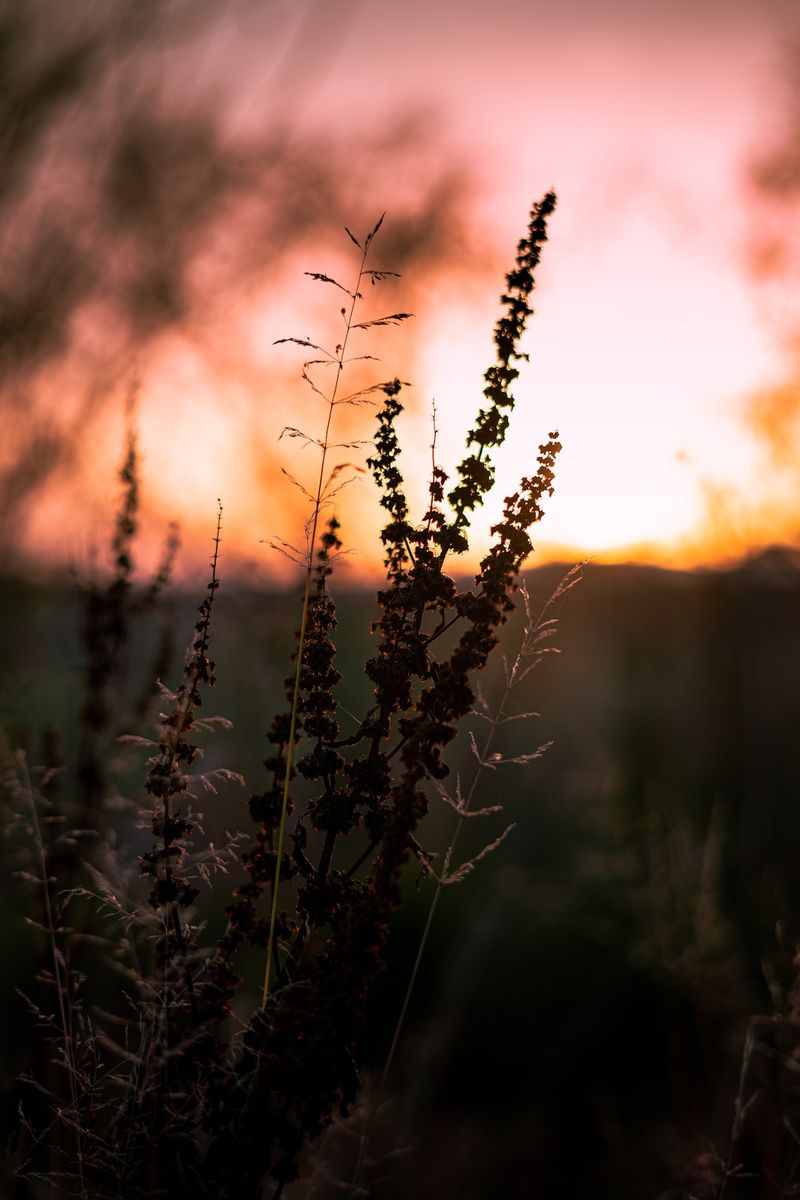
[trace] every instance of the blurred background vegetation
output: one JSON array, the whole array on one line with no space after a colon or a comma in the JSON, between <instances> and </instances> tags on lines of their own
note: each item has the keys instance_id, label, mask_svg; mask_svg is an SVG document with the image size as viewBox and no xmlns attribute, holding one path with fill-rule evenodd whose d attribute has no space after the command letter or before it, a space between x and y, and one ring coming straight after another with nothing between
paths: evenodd
<instances>
[{"instance_id":1,"label":"blurred background vegetation","mask_svg":"<svg viewBox=\"0 0 800 1200\"><path fill-rule=\"evenodd\" d=\"M519 754L553 738L554 746L536 763L483 773L479 802L502 805L516 830L468 879L444 891L389 1084L390 1119L372 1118L366 1183L385 1196L655 1196L681 1186L692 1163L728 1140L745 1031L750 1015L771 1010L770 980L789 962L800 909L796 854L800 824L797 724L800 707L800 563L789 551L774 549L731 570L688 573L633 566L586 565L583 582L564 599L554 653L525 682L515 705L542 715L508 725L500 749ZM261 787L264 735L287 673L297 606L291 593L268 594L222 577L213 646L218 682L207 709L235 723L206 746L206 766L242 770L248 789L232 786L203 802L206 836L217 844L248 823L246 796ZM0 588L0 721L10 744L24 746L33 765L59 740L67 766L73 768L83 683L80 601L74 583L6 578ZM15 849L7 843L2 877L0 1015L4 1125L15 1124L15 1076L30 1067L30 1019L15 988L29 988L38 961L36 936L24 923L32 898L12 877ZM415 866L407 871L407 902L399 916L365 1040L371 1071L380 1074L434 885ZM117 687L115 720L127 721L167 621L177 633L166 684L176 685L197 596L175 591L134 633ZM335 592L340 614L337 641L343 723L364 706L373 601L368 591ZM144 752L120 745L106 789L143 801ZM455 815L434 796L421 839L427 850L442 853L451 835ZM535 611L550 595L564 571L554 564L526 575ZM450 757L452 769L469 781L475 764L466 738ZM500 653L512 655L521 638L519 612L505 629ZM205 902L211 934L219 925L227 886ZM499 653L484 688L489 704L503 689ZM263 963L242 963L255 995ZM487 839L471 822L464 854ZM141 844L120 847L132 862L147 845L146 829ZM123 732L149 735L148 718ZM342 1133L342 1161L353 1151Z\"/></svg>"}]
</instances>

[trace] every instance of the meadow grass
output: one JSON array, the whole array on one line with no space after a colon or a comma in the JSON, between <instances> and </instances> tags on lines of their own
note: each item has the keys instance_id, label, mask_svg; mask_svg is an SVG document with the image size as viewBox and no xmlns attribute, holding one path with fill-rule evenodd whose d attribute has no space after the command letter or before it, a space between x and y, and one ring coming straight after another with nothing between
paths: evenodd
<instances>
[{"instance_id":1,"label":"meadow grass","mask_svg":"<svg viewBox=\"0 0 800 1200\"><path fill-rule=\"evenodd\" d=\"M359 1095L360 1038L409 859L437 879L430 919L442 888L463 878L504 841L509 826L460 866L453 862L461 827L471 816L493 817L502 806L475 807L480 776L504 764L491 747L512 690L545 652L552 617L529 618L519 655L508 668L506 695L495 714L486 711L477 681L515 604L520 570L532 548L529 532L553 487L558 434L552 432L539 448L535 469L507 499L472 584L461 587L445 569L469 548L469 519L495 484L491 454L506 438L537 264L556 198L550 193L533 208L504 291L494 338L498 360L485 372L484 403L467 437L467 452L452 481L433 457L426 512L415 520L405 493L396 428L403 385L397 377L345 391L347 367L370 357L347 355L351 333L404 322L407 312L361 316L364 283L379 284L395 272L366 266L383 219L362 239L346 231L359 256L352 287L317 272L313 279L344 294L344 334L332 350L302 338L285 338L310 352L301 374L324 407L320 435L289 427L281 433L318 447L316 488L308 492L307 550L295 556L304 582L294 660L284 702L268 731L267 786L248 800L253 829L216 846L204 844L197 799L241 778L228 768L201 770L199 736L226 729L225 719L204 715L216 668L211 656L212 617L225 554L221 506L208 582L177 689L147 677L145 695L157 692L162 706L154 738L120 725L114 693L133 626L168 583L177 544L172 531L157 576L143 593L131 583L138 507L137 453L132 424L120 477L123 495L112 540L112 570L107 582L95 579L83 588L86 675L76 775L54 760L34 775L21 752L7 754L5 781L16 810L8 825L30 836L36 851L25 875L38 892L49 965L42 963L40 991L28 999L37 1024L43 1073L25 1083L21 1135L12 1174L19 1194L94 1197L277 1197L298 1178L308 1147ZM342 543L333 504L343 482L333 425L337 407L377 402L377 431L367 464L380 490L386 581L377 598L374 653L363 667L372 695L352 734L340 732L335 637L337 615L329 584ZM490 722L469 792L446 787L446 749L475 710ZM108 758L122 747L145 749L147 808L108 795ZM456 813L457 825L441 868L417 836L432 794L438 794ZM234 884L220 937L206 940L199 887L228 888ZM248 947L263 954L262 1001L243 1013L239 958ZM391 1066L418 966L410 967L410 982L385 1064ZM151 844L132 856L126 840L140 845L144 826ZM541 746L512 759L521 764L538 758Z\"/></svg>"}]
</instances>

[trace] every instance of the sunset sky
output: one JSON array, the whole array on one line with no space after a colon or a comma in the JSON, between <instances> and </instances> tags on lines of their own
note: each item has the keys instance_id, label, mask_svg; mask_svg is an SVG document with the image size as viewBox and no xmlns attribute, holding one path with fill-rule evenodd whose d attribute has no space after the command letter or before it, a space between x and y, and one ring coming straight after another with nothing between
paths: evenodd
<instances>
[{"instance_id":1,"label":"sunset sky","mask_svg":"<svg viewBox=\"0 0 800 1200\"><path fill-rule=\"evenodd\" d=\"M274 341L292 335L336 342L337 296L302 273L319 270L348 281L356 264L343 225L362 232L386 210L372 265L402 271L400 281L366 295L364 317L398 309L414 311L412 322L360 344L383 359L375 376L408 380L404 469L418 496L424 492L435 401L440 463L452 468L479 400L499 291L532 202L552 187L560 197L542 260L510 443L498 460L498 502L534 464L537 444L558 428L564 447L554 494L536 540L539 558L585 555L684 566L726 562L776 541L798 541L800 322L796 196L800 195L800 9L789 3L480 2L391 4L386 0L247 0L143 5L136 18L121 5L69 1L56 14L44 3L2 8L8 85L0 107L2 247L7 274L0 292L4 422L9 435L0 449L7 538L29 563L79 563L105 539L116 492L126 395L135 388L143 463L143 561L152 561L170 518L183 528L182 572L191 576L206 553L218 495L223 500L229 560L277 575L286 569L263 542L275 537L301 544L305 502L280 469L307 483L314 475L314 451L277 439L285 423L318 432L321 410L298 382L302 355ZM366 476L341 494L342 524L353 573L368 574L377 562L378 499ZM340 440L371 437L372 413L360 409L345 418ZM479 550L496 508L483 517L474 544Z\"/></svg>"}]
</instances>

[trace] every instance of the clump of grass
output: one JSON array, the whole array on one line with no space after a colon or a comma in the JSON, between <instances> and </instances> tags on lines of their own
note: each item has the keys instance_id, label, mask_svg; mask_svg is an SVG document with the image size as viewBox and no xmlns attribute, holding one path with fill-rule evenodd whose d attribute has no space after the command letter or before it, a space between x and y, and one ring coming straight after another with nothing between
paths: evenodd
<instances>
[{"instance_id":1,"label":"clump of grass","mask_svg":"<svg viewBox=\"0 0 800 1200\"><path fill-rule=\"evenodd\" d=\"M394 272L367 266L383 217L362 240L346 231L359 256L353 287L318 272L312 278L345 294L342 340L331 350L302 338L282 339L313 353L302 374L325 408L320 436L289 427L282 432L319 448L315 487L308 489L307 550L297 555L304 589L286 705L271 722L266 789L249 797L252 834L219 850L190 844L201 832L193 796L214 780L192 769L198 752L195 735L221 724L199 716L204 691L215 683L209 644L221 538L218 521L210 580L180 683L158 725L158 741L137 738L152 750L146 779L153 846L139 856L139 880L114 852L92 870L93 887L72 888L67 899L98 902L114 920L109 942L124 983L105 1014L95 1008L79 1030L70 1019L86 986L69 965L69 930L44 922L57 968L49 981L65 1012L53 1029L53 1046L70 1087L50 1089L50 1124L38 1143L72 1147L80 1170L44 1169L35 1146L17 1173L45 1177L58 1192L86 1197L213 1197L218 1200L277 1197L298 1177L303 1151L358 1096L360 1044L371 989L380 971L406 863L415 856L427 872L433 860L417 839L433 785L456 809L458 825L436 887L460 879L505 837L493 838L471 863L452 866L459 828L470 813L478 779L467 797L445 790L447 748L480 699L476 683L515 604L521 566L533 548L530 534L551 491L560 444L554 431L542 442L534 469L508 497L471 586L460 586L448 570L469 546L469 519L495 484L491 455L507 435L538 260L556 199L551 192L533 207L501 300L503 310L494 332L497 360L485 373L484 404L467 436L467 452L451 480L433 458L426 511L415 520L405 492L397 431L403 385L397 377L346 392L341 381L349 364L369 357L349 354L353 336L408 319L402 311L361 318L364 282L380 283ZM333 431L336 409L379 400L373 450L367 462L381 496L386 582L376 597L375 650L364 667L373 695L349 737L340 732L335 636L337 615L330 584L344 536L332 507L345 477ZM217 943L203 946L197 909L197 875L228 869L233 861L241 872ZM137 498L134 443L130 439L123 474L124 496L115 537L114 606L127 594ZM248 944L264 954L262 998L237 1029L229 1018L242 987L237 955ZM547 627L530 622L523 647L507 679L509 692L542 651ZM506 713L502 704L478 760L478 772L497 768L490 741ZM110 634L114 659L128 632L118 621ZM45 801L33 786L20 786L36 813ZM50 865L44 860L35 879L50 896ZM140 876L151 882L143 904Z\"/></svg>"}]
</instances>

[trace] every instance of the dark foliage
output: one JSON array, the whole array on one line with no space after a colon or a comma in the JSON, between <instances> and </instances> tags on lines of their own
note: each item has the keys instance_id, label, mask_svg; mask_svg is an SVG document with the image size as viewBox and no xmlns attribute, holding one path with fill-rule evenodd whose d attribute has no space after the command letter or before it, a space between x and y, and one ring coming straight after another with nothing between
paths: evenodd
<instances>
[{"instance_id":1,"label":"dark foliage","mask_svg":"<svg viewBox=\"0 0 800 1200\"><path fill-rule=\"evenodd\" d=\"M347 292L346 336L325 360L336 369L311 530L312 547L294 677L287 681L287 708L271 722L266 788L248 801L255 832L238 856L245 876L235 888L224 931L212 950L201 947L196 919L198 856L191 843L198 824L193 805L195 734L210 726L199 714L205 689L215 684L209 650L220 535L218 522L211 576L179 688L161 725L145 786L152 801L152 845L141 857L141 872L150 882L148 918L134 909L122 926L141 925L150 966L139 974L122 1040L65 1030L122 1092L122 1105L97 1104L98 1090L85 1088L75 1048L65 1054L71 1090L69 1104L54 1100L54 1128L64 1129L80 1165L79 1173L50 1172L51 1186L85 1197L158 1196L249 1200L280 1191L298 1176L302 1151L339 1113L346 1113L359 1092L360 1039L372 987L380 971L404 866L416 854L424 870L431 860L417 840L418 825L428 810L427 786L449 774L444 752L475 703L474 678L485 666L514 603L520 567L532 549L530 533L552 488L559 436L552 432L539 449L537 470L509 495L471 588L460 587L448 571L452 557L468 549L469 519L494 484L490 454L506 436L534 279L555 197L549 193L533 209L502 297L503 313L495 328L496 363L485 373L485 404L467 438L467 451L452 485L434 459L426 513L415 522L405 496L396 428L402 385L397 379L336 399L349 331L404 321L406 312L355 322L362 281L379 282L393 273L364 268L379 223L362 243L349 234L362 256L358 280L352 290L317 272L313 278ZM320 510L335 497L337 468L324 477L333 405L370 393L381 396L373 454L368 461L388 517L383 532L387 585L377 594L376 648L365 667L373 698L352 736L342 737L338 718L335 605L328 584L341 546L338 521L331 516L314 547ZM86 737L78 772L88 808L98 809L104 793L100 740L112 725L105 699L127 639L131 611L130 556L137 505L135 447L131 436L122 477L126 488L114 538L115 572L107 589L88 592ZM241 982L235 958L245 944L268 954L263 1003L233 1038L229 1020ZM279 881L291 885L292 904L280 904ZM290 814L297 813L287 843L283 833ZM272 918L263 910L271 894Z\"/></svg>"}]
</instances>

